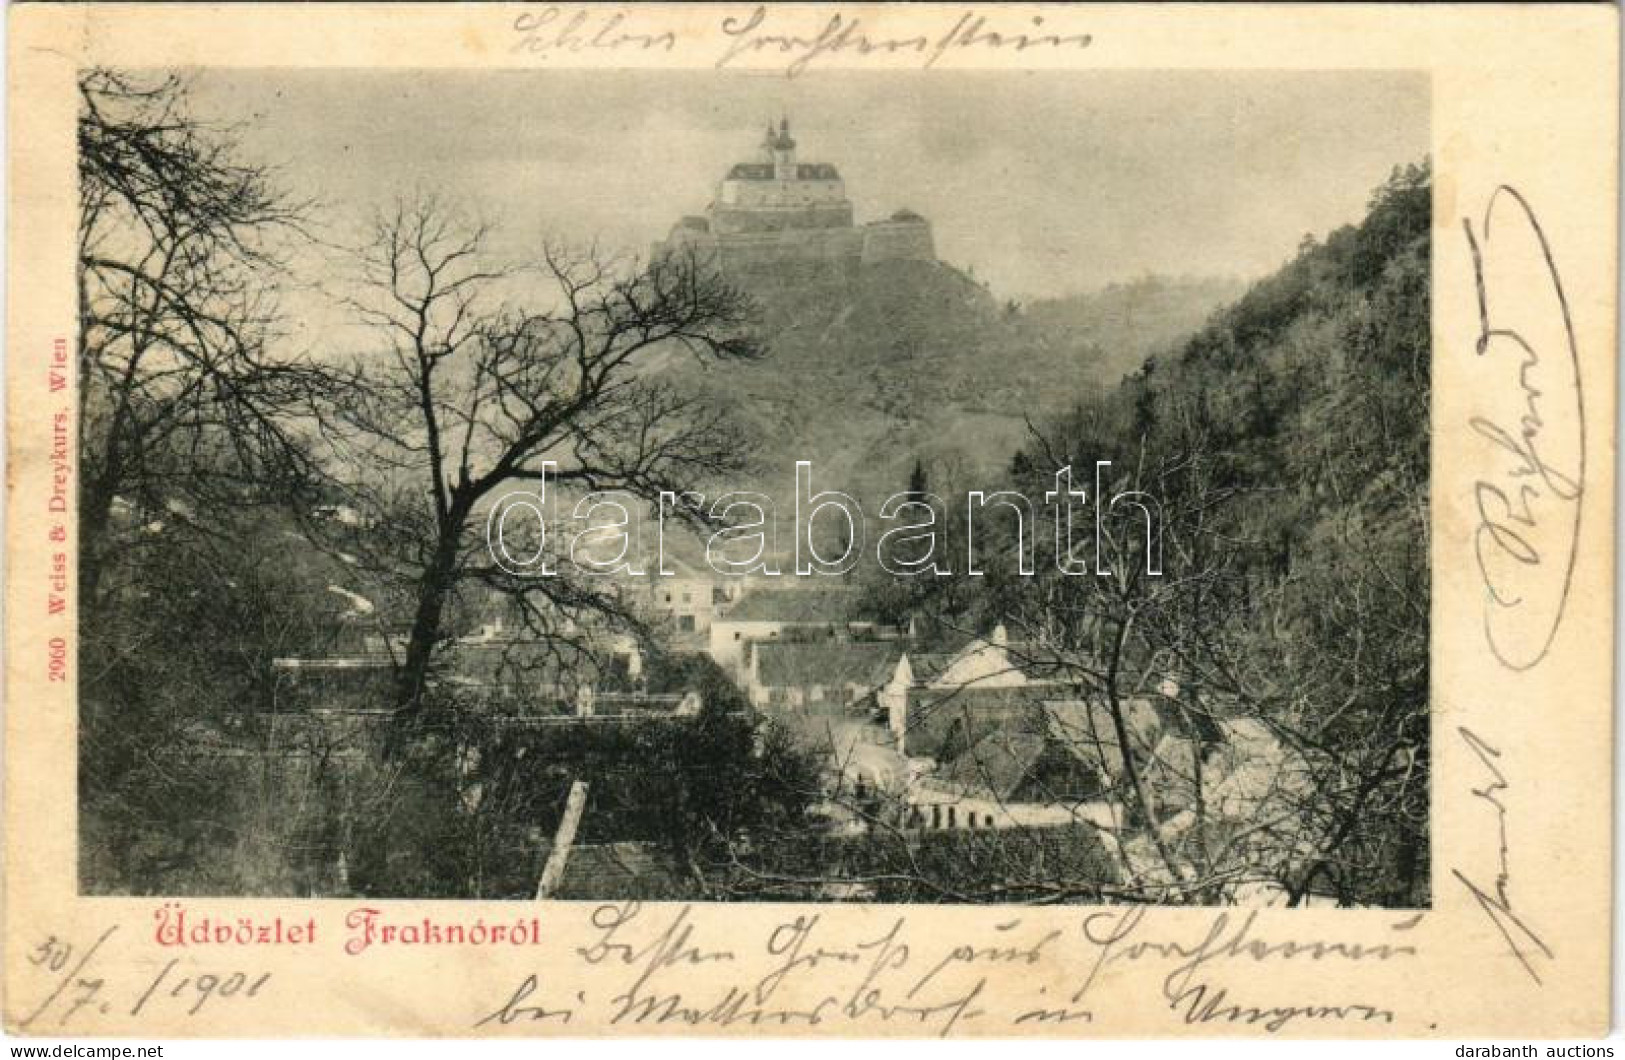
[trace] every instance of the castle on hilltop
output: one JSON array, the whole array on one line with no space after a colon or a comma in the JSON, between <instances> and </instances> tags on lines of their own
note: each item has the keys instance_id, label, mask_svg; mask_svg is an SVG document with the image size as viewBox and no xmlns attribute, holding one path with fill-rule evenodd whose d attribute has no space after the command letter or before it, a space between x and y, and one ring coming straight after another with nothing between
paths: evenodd
<instances>
[{"instance_id":1,"label":"castle on hilltop","mask_svg":"<svg viewBox=\"0 0 1625 1060\"><path fill-rule=\"evenodd\" d=\"M884 220L854 226L853 209L840 174L832 164L799 162L787 118L776 127L768 126L757 161L736 163L718 185L716 196L702 216L685 216L654 249L656 256L689 251L717 261L726 272L744 272L787 265L831 269L847 275L862 265L891 260L936 260L930 223L911 210L901 209Z\"/></svg>"}]
</instances>

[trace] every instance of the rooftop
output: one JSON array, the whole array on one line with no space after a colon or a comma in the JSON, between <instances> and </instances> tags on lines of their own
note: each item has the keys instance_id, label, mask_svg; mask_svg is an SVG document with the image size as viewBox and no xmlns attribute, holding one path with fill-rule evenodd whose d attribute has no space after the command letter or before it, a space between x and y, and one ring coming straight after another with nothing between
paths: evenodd
<instances>
[{"instance_id":1,"label":"rooftop","mask_svg":"<svg viewBox=\"0 0 1625 1060\"><path fill-rule=\"evenodd\" d=\"M1106 703L1069 699L1044 701L1042 716L1046 734L1066 748L1078 759L1112 776L1121 769L1121 745ZM1164 720L1149 700L1128 698L1122 704L1125 725L1133 751L1142 756L1150 753L1162 735Z\"/></svg>"},{"instance_id":2,"label":"rooftop","mask_svg":"<svg viewBox=\"0 0 1625 1060\"><path fill-rule=\"evenodd\" d=\"M692 886L685 882L675 861L655 844L635 842L615 842L599 844L577 844L570 850L563 877L552 897L559 899L621 900L633 899L656 900L682 898L692 893Z\"/></svg>"},{"instance_id":3,"label":"rooftop","mask_svg":"<svg viewBox=\"0 0 1625 1060\"><path fill-rule=\"evenodd\" d=\"M1018 672L1031 681L1052 681L1066 676L1053 653L1037 645L1021 641L1004 641L996 634L989 636L972 636L955 650L927 652L908 651L910 670L915 685L931 685L946 677L955 666L963 661L979 658L993 664L992 672L984 681L994 676Z\"/></svg>"},{"instance_id":4,"label":"rooftop","mask_svg":"<svg viewBox=\"0 0 1625 1060\"><path fill-rule=\"evenodd\" d=\"M758 678L762 684L772 686L857 684L878 687L886 682L902 649L894 642L842 642L836 641L796 642L774 641L755 644L754 649L758 654Z\"/></svg>"},{"instance_id":5,"label":"rooftop","mask_svg":"<svg viewBox=\"0 0 1625 1060\"><path fill-rule=\"evenodd\" d=\"M857 595L847 589L760 588L748 593L723 617L723 621L754 621L811 624L838 624L851 621L858 602Z\"/></svg>"},{"instance_id":6,"label":"rooftop","mask_svg":"<svg viewBox=\"0 0 1625 1060\"><path fill-rule=\"evenodd\" d=\"M1001 802L1033 802L1050 803L1078 801L1099 794L1110 774L1102 771L1096 763L1077 758L1068 748L1048 736L1019 731L992 731L946 765L938 784L969 796L989 798Z\"/></svg>"}]
</instances>

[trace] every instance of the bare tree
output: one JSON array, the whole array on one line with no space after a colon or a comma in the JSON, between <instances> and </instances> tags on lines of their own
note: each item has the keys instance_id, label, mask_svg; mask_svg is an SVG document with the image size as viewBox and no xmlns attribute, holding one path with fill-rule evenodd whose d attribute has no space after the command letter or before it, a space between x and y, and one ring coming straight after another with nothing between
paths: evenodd
<instances>
[{"instance_id":1,"label":"bare tree","mask_svg":"<svg viewBox=\"0 0 1625 1060\"><path fill-rule=\"evenodd\" d=\"M418 712L449 602L464 583L476 582L507 595L544 623L550 611L614 611L613 596L562 571L555 577L526 580L497 567L476 532L479 513L507 489L538 482L550 462L549 483L569 489L622 491L654 503L660 491L685 492L703 478L738 466L739 442L723 416L682 391L657 370L674 352L707 362L757 357L750 301L698 260L675 257L621 264L594 251L545 247L539 263L523 270L491 262L489 227L466 221L444 203L427 197L378 215L358 256L362 283L346 304L382 341L355 361L345 394L324 419L330 437L358 472L343 485L367 519L373 539L391 544L391 571L404 585L412 620L399 672L398 706ZM498 305L503 288L539 283L543 309Z\"/></svg>"},{"instance_id":2,"label":"bare tree","mask_svg":"<svg viewBox=\"0 0 1625 1060\"><path fill-rule=\"evenodd\" d=\"M1336 531L1343 547L1286 561L1291 542L1270 537L1285 490L1231 476L1199 406L1168 400L1154 442L1142 434L1137 452L1095 502L1129 490L1157 498L1165 574L1148 577L1143 533L1131 523L1106 518L1089 563L1110 575L1045 576L1043 590L1009 600L1011 623L1025 632L1036 662L1057 667L1081 697L1102 704L1111 722L1130 814L1117 844L1126 851L1140 896L1166 901L1226 901L1253 884L1296 904L1317 893L1345 902L1404 902L1425 870L1427 617L1425 512L1397 504L1380 524L1351 509ZM1159 750L1136 742L1127 723L1126 704L1134 697L1157 702L1175 737ZM1045 475L1094 445L1087 432L1063 441L1037 438ZM1421 491L1418 481L1396 481L1391 488L1402 498ZM1080 419L1100 423L1109 411L1089 408Z\"/></svg>"},{"instance_id":3,"label":"bare tree","mask_svg":"<svg viewBox=\"0 0 1625 1060\"><path fill-rule=\"evenodd\" d=\"M221 500L236 503L279 495L308 480L311 468L288 417L321 378L313 367L272 356L280 247L299 237L306 208L276 188L266 168L244 162L231 131L208 127L191 115L185 83L172 76L149 81L99 68L81 75L78 132L80 190L78 363L81 443L80 541L81 599L94 606L112 545L115 498L148 510Z\"/></svg>"},{"instance_id":4,"label":"bare tree","mask_svg":"<svg viewBox=\"0 0 1625 1060\"><path fill-rule=\"evenodd\" d=\"M1032 660L1064 676L1080 699L1102 706L1111 728L1107 745L1120 761L1106 764L1122 789L1112 793L1132 809L1124 834L1115 837L1120 850L1131 850L1136 839L1152 851L1162 885L1181 881L1181 857L1165 834L1167 773L1153 782L1153 747L1144 746L1130 720L1130 700L1157 694L1163 678L1174 676L1186 638L1204 636L1204 625L1219 620L1221 587L1228 577L1228 553L1209 549L1204 529L1211 509L1224 505L1230 491L1214 489L1201 455L1207 440L1191 430L1179 446L1151 446L1143 436L1136 450L1123 455L1092 501L1104 513L1090 534L1073 526L1074 544L1063 548L1053 525L1038 534L1074 574L1060 575L1057 562L1044 564L1043 591L1012 600L1011 622L1025 633ZM1032 469L1051 478L1059 468L1076 464L1072 453L1088 451L1087 442L1046 438L1034 432L1042 466ZM1170 712L1187 734L1200 722L1184 714L1202 710L1187 700ZM1140 513L1113 511L1117 496L1139 496L1150 506ZM1195 771L1195 800L1200 805L1200 769ZM1090 408L1088 416L1105 416L1104 408Z\"/></svg>"},{"instance_id":5,"label":"bare tree","mask_svg":"<svg viewBox=\"0 0 1625 1060\"><path fill-rule=\"evenodd\" d=\"M1341 547L1302 547L1281 507L1295 502L1291 489L1238 472L1201 400L1170 394L1155 408L1155 423L1131 401L1089 402L1048 430L1037 430L1016 474L1029 496L1050 486L1057 471L1105 450L1118 456L1091 502L1109 508L1096 531L1092 514L1074 521L1072 553L1057 543L1056 508L1040 517L1037 579L996 579L1015 558L990 555L971 610L956 609L940 590L931 594L937 625L970 633L1001 620L1009 627L1011 663L1058 683L1035 691L1089 706L1092 739L1050 735L1096 766L1102 787L1082 800L1076 776L1028 777L1022 798L1061 812L1107 841L1120 879L1083 858L1034 873L1028 841L1063 827L1013 828L1010 842L977 839L984 876L977 885L893 859L889 884L943 894L966 887L983 896L1017 892L1045 902L1099 896L1166 903L1333 899L1346 904L1408 904L1426 875L1426 511L1407 503L1426 483L1395 473L1370 509L1339 502L1340 522L1319 531ZM854 802L846 807L899 851L915 847L897 814L867 814ZM1111 498L1136 492L1154 505L1154 533L1136 510ZM1331 491L1359 488L1335 463L1321 479ZM991 775L975 791L980 805L1006 802ZM933 802L953 806L951 790L934 786ZM961 780L979 759L954 767ZM1022 807L1001 805L1013 822ZM806 886L806 872L783 885ZM1100 813L1102 799L1122 812Z\"/></svg>"}]
</instances>

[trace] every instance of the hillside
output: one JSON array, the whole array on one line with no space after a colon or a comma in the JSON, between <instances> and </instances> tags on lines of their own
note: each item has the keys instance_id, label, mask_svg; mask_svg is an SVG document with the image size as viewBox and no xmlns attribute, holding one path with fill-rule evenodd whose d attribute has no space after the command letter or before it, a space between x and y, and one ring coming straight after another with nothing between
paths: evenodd
<instances>
[{"instance_id":1,"label":"hillside","mask_svg":"<svg viewBox=\"0 0 1625 1060\"><path fill-rule=\"evenodd\" d=\"M1054 347L1089 350L1094 368L1102 379L1112 382L1139 369L1149 353L1170 349L1200 328L1216 308L1234 302L1246 289L1239 281L1226 278L1172 278L1147 276L1092 292L1032 302L1025 312L1025 323Z\"/></svg>"},{"instance_id":2,"label":"hillside","mask_svg":"<svg viewBox=\"0 0 1625 1060\"><path fill-rule=\"evenodd\" d=\"M1305 755L1304 791L1281 795L1283 829L1246 855L1292 894L1325 893L1342 904L1425 905L1428 891L1429 625L1430 168L1424 163L1400 168L1372 196L1365 220L1302 244L1293 259L1210 319L1194 335L1104 393L1083 397L1040 446L1025 451L1002 482L1033 496L1048 487L1057 460L1088 453L1116 460L1116 490L1137 489L1156 499L1164 570L1117 586L1058 575L1049 556L1037 563L1042 587L1025 578L978 578L951 597L940 584L936 603L955 628L986 628L994 619L1039 630L1053 617L1056 599L1100 622L1100 635L1078 634L1063 646L1092 653L1115 651L1128 669L1175 658L1190 702L1205 715L1246 719L1294 741ZM1186 853L1206 874L1236 866L1213 861L1199 834ZM1118 571L1138 568L1133 535L1109 558Z\"/></svg>"},{"instance_id":3,"label":"hillside","mask_svg":"<svg viewBox=\"0 0 1625 1060\"><path fill-rule=\"evenodd\" d=\"M875 503L899 489L916 458L963 476L984 476L999 470L1027 436L1027 424L1060 413L1080 394L1113 383L1148 356L1189 334L1233 291L1226 283L1149 279L1074 298L1037 303L1027 309L999 301L988 289L953 267L938 262L890 261L865 266L849 279L752 275L746 285L762 307L770 354L764 361L709 374L704 382L715 398L735 411L755 439L759 489L787 500L795 460L812 460L819 486L837 486Z\"/></svg>"}]
</instances>

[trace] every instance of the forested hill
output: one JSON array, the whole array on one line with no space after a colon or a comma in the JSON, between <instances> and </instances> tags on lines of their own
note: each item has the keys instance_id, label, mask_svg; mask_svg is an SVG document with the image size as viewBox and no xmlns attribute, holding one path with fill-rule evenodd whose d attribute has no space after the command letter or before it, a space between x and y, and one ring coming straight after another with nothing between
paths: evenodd
<instances>
[{"instance_id":1,"label":"forested hill","mask_svg":"<svg viewBox=\"0 0 1625 1060\"><path fill-rule=\"evenodd\" d=\"M1319 240L1306 239L1294 260L1250 289L1167 356L1152 358L1108 393L1082 396L1049 441L1050 452L1085 458L1170 468L1140 484L1154 491L1198 490L1206 519L1220 514L1233 533L1231 551L1253 576L1283 579L1297 590L1332 570L1365 563L1426 594L1430 365L1430 170L1425 163L1398 169L1373 195L1367 218ZM1045 470L1035 448L1014 461L1036 476ZM1415 632L1425 639L1425 621Z\"/></svg>"},{"instance_id":2,"label":"forested hill","mask_svg":"<svg viewBox=\"0 0 1625 1060\"><path fill-rule=\"evenodd\" d=\"M1293 546L1348 532L1350 518L1366 522L1365 536L1405 539L1426 535L1426 523L1416 519L1426 502L1430 368L1430 172L1426 164L1404 167L1374 193L1364 222L1337 230L1323 241L1305 240L1296 259L1219 313L1172 357L1152 361L1125 382L1115 400L1131 408L1132 431L1170 436L1180 429L1174 418L1199 415L1206 445L1223 463L1220 482L1271 488L1264 535L1286 555Z\"/></svg>"},{"instance_id":3,"label":"forested hill","mask_svg":"<svg viewBox=\"0 0 1625 1060\"><path fill-rule=\"evenodd\" d=\"M1153 359L1111 392L1082 397L1069 415L1011 463L1016 486L1032 497L1047 489L1058 464L1114 460L1109 492L1135 488L1155 497L1161 517L1161 575L1118 579L1059 577L1048 560L1040 561L1038 578L978 579L952 603L954 625L981 628L994 619L1043 630L1059 605L1090 620L1078 633L1062 629L1056 647L1083 657L1117 653L1101 671L1176 673L1193 710L1262 724L1302 755L1308 772L1303 791L1285 793L1293 832L1251 854L1295 896L1311 889L1350 904L1425 904L1427 897L1429 621L1430 169L1425 163L1401 168L1373 194L1365 220L1302 245L1295 259L1218 314L1172 354ZM1120 574L1142 568L1137 537L1111 537L1108 563Z\"/></svg>"},{"instance_id":4,"label":"forested hill","mask_svg":"<svg viewBox=\"0 0 1625 1060\"><path fill-rule=\"evenodd\" d=\"M1145 276L1123 283L1113 283L1098 291L1030 302L1024 313L1028 327L1043 338L1047 345L1089 349L1094 373L1110 383L1139 370L1148 354L1165 351L1188 339L1216 309L1237 299L1246 289L1239 281L1226 278Z\"/></svg>"},{"instance_id":5,"label":"forested hill","mask_svg":"<svg viewBox=\"0 0 1625 1060\"><path fill-rule=\"evenodd\" d=\"M970 275L941 262L891 261L866 265L850 276L822 282L776 282L772 276L755 276L747 286L762 308L770 355L759 362L712 373L706 383L751 431L761 490L779 496L788 488L796 459L813 460L818 481L874 500L899 490L916 458L970 476L997 473L1026 437L1028 420L1059 414L1078 393L1113 385L1130 368L1194 331L1236 288L1220 281L1146 279L1087 295L1022 306L999 298Z\"/></svg>"}]
</instances>

